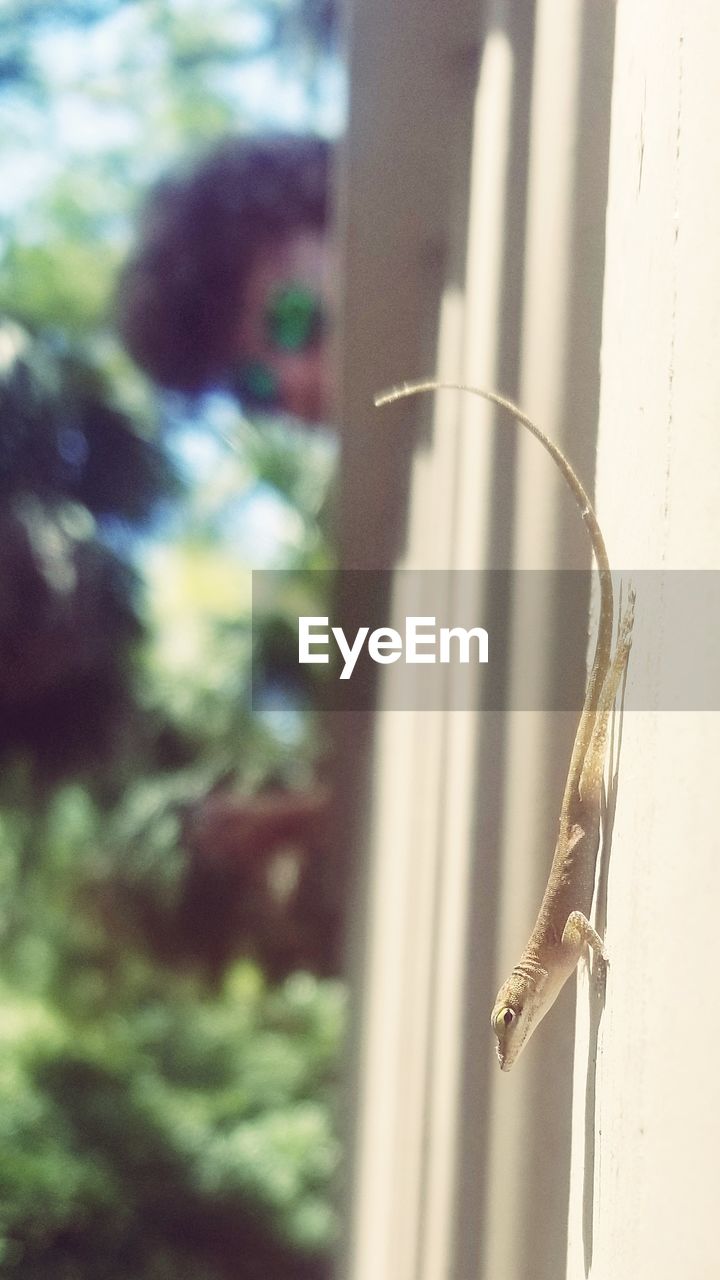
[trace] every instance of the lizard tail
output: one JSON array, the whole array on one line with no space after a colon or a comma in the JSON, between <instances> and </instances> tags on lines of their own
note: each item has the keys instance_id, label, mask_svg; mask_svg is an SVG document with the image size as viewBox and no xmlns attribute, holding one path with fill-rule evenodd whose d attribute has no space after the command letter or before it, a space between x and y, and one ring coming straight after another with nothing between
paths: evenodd
<instances>
[{"instance_id":1,"label":"lizard tail","mask_svg":"<svg viewBox=\"0 0 720 1280\"><path fill-rule=\"evenodd\" d=\"M566 482L579 509L589 536L599 575L601 598L598 634L584 708L584 719L597 708L610 659L613 621L613 592L611 572L605 542L593 507L585 488L568 460L558 446L514 403L498 393L460 383L425 380L403 384L381 393L373 399L377 408L417 394L447 389L468 392L490 402L512 415L517 422L536 438L553 460Z\"/></svg>"}]
</instances>

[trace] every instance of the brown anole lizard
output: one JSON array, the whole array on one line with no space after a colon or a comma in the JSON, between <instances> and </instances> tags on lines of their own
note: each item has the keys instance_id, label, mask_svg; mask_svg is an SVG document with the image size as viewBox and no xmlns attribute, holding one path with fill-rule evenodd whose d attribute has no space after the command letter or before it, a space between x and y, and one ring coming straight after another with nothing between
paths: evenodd
<instances>
[{"instance_id":1,"label":"brown anole lizard","mask_svg":"<svg viewBox=\"0 0 720 1280\"><path fill-rule=\"evenodd\" d=\"M604 770L609 719L630 651L634 612L634 593L630 590L613 654L612 639L614 606L612 579L605 543L589 497L564 453L513 402L496 393L461 384L426 381L404 384L375 398L378 406L415 394L447 388L471 392L509 412L547 450L564 478L580 510L590 538L600 582L600 614L596 646L562 800L557 840L547 885L534 928L519 961L501 987L490 1018L497 1040L497 1055L502 1069L508 1071L583 956L592 950L601 964L607 963L602 940L590 923L600 833Z\"/></svg>"}]
</instances>

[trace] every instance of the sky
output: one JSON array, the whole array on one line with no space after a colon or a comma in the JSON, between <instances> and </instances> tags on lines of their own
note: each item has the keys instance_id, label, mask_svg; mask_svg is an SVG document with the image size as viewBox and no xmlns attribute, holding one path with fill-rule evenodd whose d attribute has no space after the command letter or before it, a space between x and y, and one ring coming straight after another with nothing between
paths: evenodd
<instances>
[{"instance_id":1,"label":"sky","mask_svg":"<svg viewBox=\"0 0 720 1280\"><path fill-rule=\"evenodd\" d=\"M0 216L15 216L66 166L117 148L141 146L147 122L163 110L157 98L158 75L166 52L163 44L149 26L150 15L159 7L151 0L127 4L89 28L61 24L39 27L32 41L32 60L48 97L36 104L27 95L6 90L0 98L0 128L3 138L3 180L0 184ZM345 115L344 72L340 61L324 66L316 93L310 98L301 68L295 74L272 57L258 56L241 63L219 66L208 79L226 101L236 107L238 122L252 121L257 128L315 132L332 139L341 133ZM183 21L217 19L225 35L246 47L261 45L268 27L260 6L249 0L164 0L164 8ZM137 112L137 96L141 95L145 111ZM153 148L147 147L151 169Z\"/></svg>"}]
</instances>

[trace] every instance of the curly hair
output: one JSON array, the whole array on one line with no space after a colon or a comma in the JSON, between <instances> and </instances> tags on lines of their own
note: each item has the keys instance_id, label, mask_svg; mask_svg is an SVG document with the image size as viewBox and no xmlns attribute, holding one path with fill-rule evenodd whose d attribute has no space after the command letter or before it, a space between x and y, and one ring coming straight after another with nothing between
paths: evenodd
<instances>
[{"instance_id":1,"label":"curly hair","mask_svg":"<svg viewBox=\"0 0 720 1280\"><path fill-rule=\"evenodd\" d=\"M329 144L319 138L272 136L264 138L228 138L188 169L165 178L152 190L141 216L138 244L121 272L117 297L117 315L120 332L128 352L152 379L163 386L188 393L199 392L220 375L242 304L245 280L258 251L302 229L324 229L328 215Z\"/></svg>"}]
</instances>

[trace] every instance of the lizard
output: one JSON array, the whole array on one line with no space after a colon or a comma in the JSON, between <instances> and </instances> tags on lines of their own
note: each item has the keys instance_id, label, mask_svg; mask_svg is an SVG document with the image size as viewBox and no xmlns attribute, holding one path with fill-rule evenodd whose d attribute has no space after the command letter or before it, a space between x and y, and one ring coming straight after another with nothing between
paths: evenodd
<instances>
[{"instance_id":1,"label":"lizard","mask_svg":"<svg viewBox=\"0 0 720 1280\"><path fill-rule=\"evenodd\" d=\"M416 394L446 389L471 392L499 407L536 438L551 457L571 491L589 535L600 583L600 612L596 643L562 800L557 839L548 881L535 924L518 963L500 988L491 1015L491 1025L497 1039L496 1050L501 1069L508 1072L581 959L592 951L603 968L608 962L603 941L590 922L604 795L604 772L609 718L625 671L632 642L635 595L631 588L619 623L616 647L612 646L614 607L612 578L606 546L593 506L583 485L564 453L515 403L500 394L460 383L423 381L398 386L375 397L376 407Z\"/></svg>"}]
</instances>

